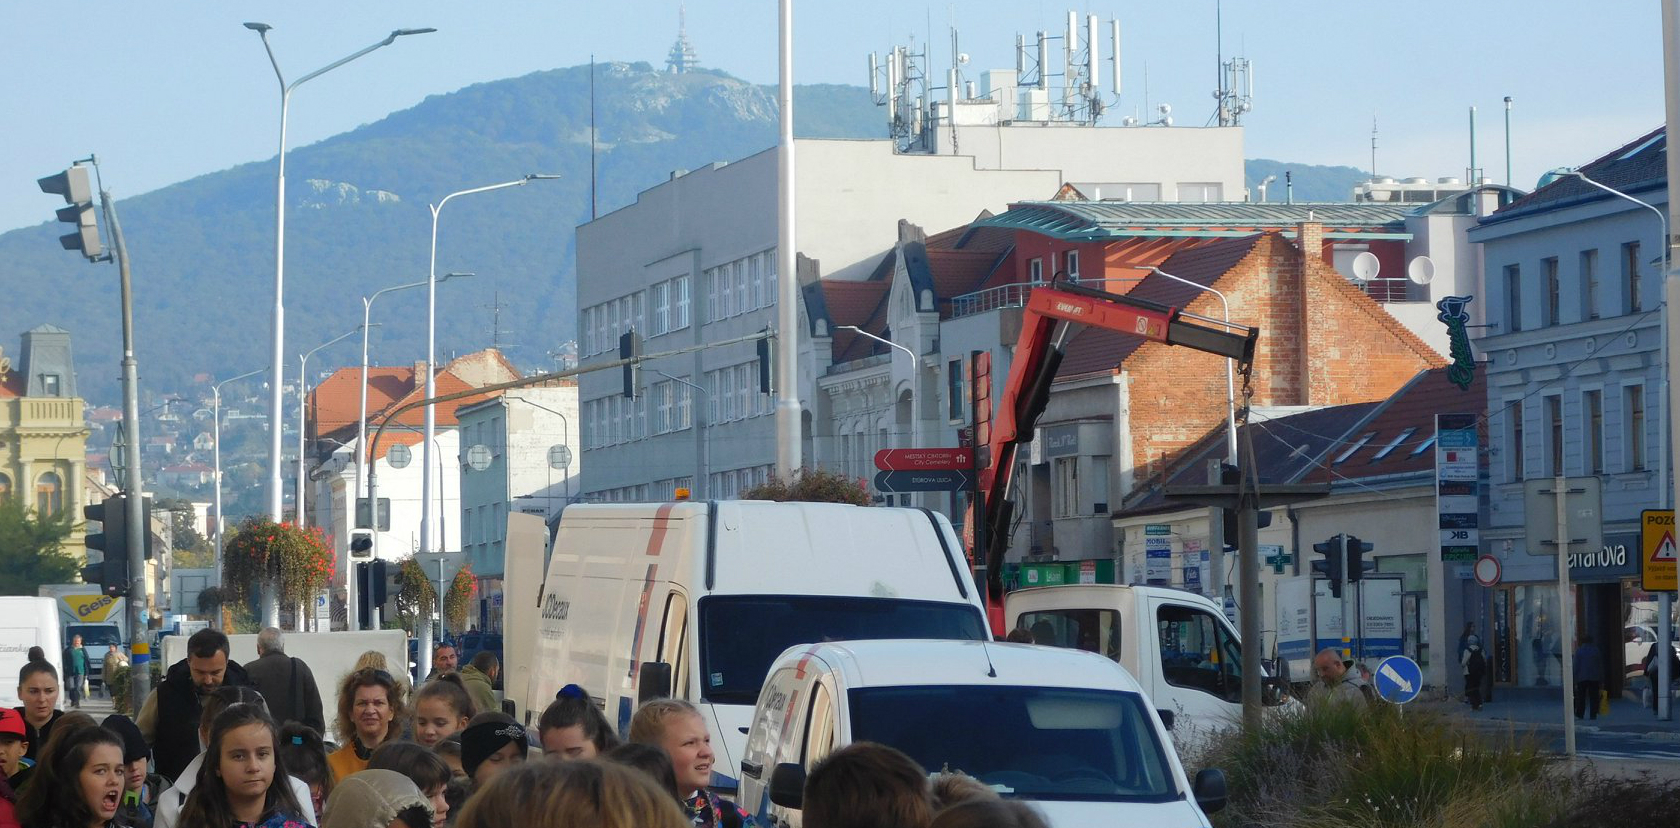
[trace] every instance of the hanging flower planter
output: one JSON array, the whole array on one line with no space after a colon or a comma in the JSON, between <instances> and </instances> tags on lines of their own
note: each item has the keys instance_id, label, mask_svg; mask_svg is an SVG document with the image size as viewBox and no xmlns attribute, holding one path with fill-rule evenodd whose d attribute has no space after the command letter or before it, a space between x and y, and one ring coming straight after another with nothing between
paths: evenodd
<instances>
[{"instance_id":1,"label":"hanging flower planter","mask_svg":"<svg viewBox=\"0 0 1680 828\"><path fill-rule=\"evenodd\" d=\"M275 583L281 605L294 605L308 601L329 585L335 575L335 555L332 538L320 527L305 529L290 523L278 523L262 517L251 517L240 523L224 543L222 580L225 596L241 603L249 601L264 584Z\"/></svg>"},{"instance_id":2,"label":"hanging flower planter","mask_svg":"<svg viewBox=\"0 0 1680 828\"><path fill-rule=\"evenodd\" d=\"M411 557L400 564L397 579L396 611L403 628L412 634L416 628L416 619L430 616L430 612L435 612L437 597L434 585L417 560Z\"/></svg>"},{"instance_id":3,"label":"hanging flower planter","mask_svg":"<svg viewBox=\"0 0 1680 828\"><path fill-rule=\"evenodd\" d=\"M445 596L444 603L445 619L449 626L458 631L464 626L477 588L477 580L471 569L470 564L466 564L456 574Z\"/></svg>"}]
</instances>

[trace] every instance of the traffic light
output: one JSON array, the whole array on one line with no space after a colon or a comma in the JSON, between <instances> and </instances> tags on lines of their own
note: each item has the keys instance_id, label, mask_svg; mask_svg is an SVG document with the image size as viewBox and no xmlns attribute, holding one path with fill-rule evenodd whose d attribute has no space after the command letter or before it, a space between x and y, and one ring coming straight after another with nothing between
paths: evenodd
<instances>
[{"instance_id":1,"label":"traffic light","mask_svg":"<svg viewBox=\"0 0 1680 828\"><path fill-rule=\"evenodd\" d=\"M59 237L65 250L79 251L88 259L97 261L104 257L104 250L100 239L93 200L93 192L87 166L76 164L60 173L39 179L38 184L43 192L62 196L69 206L56 210L57 219L76 225L76 231Z\"/></svg>"},{"instance_id":2,"label":"traffic light","mask_svg":"<svg viewBox=\"0 0 1680 828\"><path fill-rule=\"evenodd\" d=\"M755 342L760 394L772 394L772 355L770 338L767 336ZM768 328L763 330L768 333Z\"/></svg>"},{"instance_id":3,"label":"traffic light","mask_svg":"<svg viewBox=\"0 0 1680 828\"><path fill-rule=\"evenodd\" d=\"M1315 553L1324 556L1323 560L1311 561L1311 571L1326 578L1333 596L1341 598L1346 558L1343 546L1343 536L1339 535L1323 542L1315 543L1313 547Z\"/></svg>"},{"instance_id":4,"label":"traffic light","mask_svg":"<svg viewBox=\"0 0 1680 828\"><path fill-rule=\"evenodd\" d=\"M1239 523L1239 511L1234 509L1222 509L1221 514L1224 546L1231 552L1238 548ZM1226 486L1235 486L1240 483L1241 475L1239 467L1229 463L1221 463L1220 484ZM1257 518L1257 526L1262 529L1271 526L1272 518L1270 511L1260 511Z\"/></svg>"},{"instance_id":5,"label":"traffic light","mask_svg":"<svg viewBox=\"0 0 1680 828\"><path fill-rule=\"evenodd\" d=\"M357 610L361 628L368 629L371 625L371 608L382 607L387 599L387 566L385 561L377 559L369 562L357 562L352 564L357 568Z\"/></svg>"},{"instance_id":6,"label":"traffic light","mask_svg":"<svg viewBox=\"0 0 1680 828\"><path fill-rule=\"evenodd\" d=\"M371 552L373 540L371 532L352 532L349 546L350 556L353 560L365 560L371 557Z\"/></svg>"},{"instance_id":7,"label":"traffic light","mask_svg":"<svg viewBox=\"0 0 1680 828\"><path fill-rule=\"evenodd\" d=\"M104 594L112 596L127 595L129 584L129 559L126 530L126 495L118 494L107 498L100 503L83 506L84 517L89 521L101 523L101 532L86 535L84 543L88 549L103 552L102 562L85 565L81 573L84 581L90 584L99 584Z\"/></svg>"},{"instance_id":8,"label":"traffic light","mask_svg":"<svg viewBox=\"0 0 1680 828\"><path fill-rule=\"evenodd\" d=\"M1345 569L1347 580L1351 582L1361 581L1364 572L1374 570L1376 566L1375 562L1365 560L1365 554L1373 551L1375 545L1362 541L1354 536L1349 535L1345 537L1346 551L1346 565Z\"/></svg>"},{"instance_id":9,"label":"traffic light","mask_svg":"<svg viewBox=\"0 0 1680 828\"><path fill-rule=\"evenodd\" d=\"M622 367L623 386L622 397L633 398L638 397L640 384L640 362L631 362ZM621 360L640 357L642 353L642 339L633 329L622 334L619 339L619 356Z\"/></svg>"}]
</instances>

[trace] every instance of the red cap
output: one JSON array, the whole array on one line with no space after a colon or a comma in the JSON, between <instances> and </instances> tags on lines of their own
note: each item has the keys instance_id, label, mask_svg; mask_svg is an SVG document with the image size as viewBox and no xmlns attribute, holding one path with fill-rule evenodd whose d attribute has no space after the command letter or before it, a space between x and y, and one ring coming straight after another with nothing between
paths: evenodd
<instances>
[{"instance_id":1,"label":"red cap","mask_svg":"<svg viewBox=\"0 0 1680 828\"><path fill-rule=\"evenodd\" d=\"M26 736L25 723L20 713L10 708L0 708L0 735L14 735L21 738Z\"/></svg>"}]
</instances>

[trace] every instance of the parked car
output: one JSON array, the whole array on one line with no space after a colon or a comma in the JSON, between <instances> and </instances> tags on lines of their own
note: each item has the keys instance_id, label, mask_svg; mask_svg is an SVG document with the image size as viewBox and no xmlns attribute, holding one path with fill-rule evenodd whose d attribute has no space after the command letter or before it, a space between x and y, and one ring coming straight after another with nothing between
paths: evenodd
<instances>
[{"instance_id":1,"label":"parked car","mask_svg":"<svg viewBox=\"0 0 1680 828\"><path fill-rule=\"evenodd\" d=\"M1644 675L1643 663L1657 639L1657 631L1653 626L1636 624L1624 627L1624 679L1630 679ZM1677 654L1680 654L1680 635L1670 642Z\"/></svg>"}]
</instances>

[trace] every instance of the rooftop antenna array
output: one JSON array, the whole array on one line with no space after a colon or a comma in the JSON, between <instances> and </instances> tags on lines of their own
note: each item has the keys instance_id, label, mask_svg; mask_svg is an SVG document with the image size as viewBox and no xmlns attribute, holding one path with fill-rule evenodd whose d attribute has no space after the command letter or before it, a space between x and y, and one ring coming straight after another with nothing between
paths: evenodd
<instances>
[{"instance_id":1,"label":"rooftop antenna array","mask_svg":"<svg viewBox=\"0 0 1680 828\"><path fill-rule=\"evenodd\" d=\"M1222 2L1216 4L1216 49L1218 64L1218 87L1213 94L1216 100L1215 120L1220 127L1239 126L1243 115L1253 109L1254 73L1252 62L1242 56L1235 56L1229 61L1223 60L1222 21Z\"/></svg>"},{"instance_id":2,"label":"rooftop antenna array","mask_svg":"<svg viewBox=\"0 0 1680 828\"><path fill-rule=\"evenodd\" d=\"M914 35L910 35L911 45L894 47L886 54L884 64L876 52L869 55L870 90L873 104L887 108L889 136L902 151L915 149L923 142L928 93L926 73L928 55L925 45L921 52L914 51Z\"/></svg>"}]
</instances>

